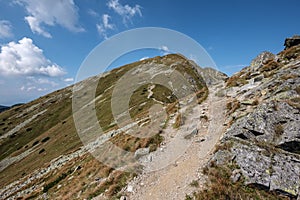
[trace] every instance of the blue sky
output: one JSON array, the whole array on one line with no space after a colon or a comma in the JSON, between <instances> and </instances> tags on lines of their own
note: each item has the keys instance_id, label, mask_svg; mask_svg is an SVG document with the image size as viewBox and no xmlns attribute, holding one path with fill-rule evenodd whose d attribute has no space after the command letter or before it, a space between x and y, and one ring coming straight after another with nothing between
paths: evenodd
<instances>
[{"instance_id":1,"label":"blue sky","mask_svg":"<svg viewBox=\"0 0 300 200\"><path fill-rule=\"evenodd\" d=\"M284 38L300 33L300 0L274 0L266 1L252 0L191 0L187 1L177 0L77 0L0 0L0 104L7 105L22 102L27 102L45 94L73 83L80 65L93 48L100 43L121 32L135 28L148 27L161 27L171 29L182 33L190 37L203 46L215 62L218 69L230 75L248 65L255 56L265 50L277 53L283 49ZM169 48L162 46L155 50L134 51L114 62L114 66L125 64L146 57L165 54Z\"/></svg>"}]
</instances>

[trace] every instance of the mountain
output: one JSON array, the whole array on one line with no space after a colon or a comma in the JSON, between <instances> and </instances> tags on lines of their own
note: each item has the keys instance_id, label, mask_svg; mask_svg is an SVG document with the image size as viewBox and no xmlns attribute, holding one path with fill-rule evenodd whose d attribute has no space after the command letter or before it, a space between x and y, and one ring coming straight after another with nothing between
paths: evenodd
<instances>
[{"instance_id":1,"label":"mountain","mask_svg":"<svg viewBox=\"0 0 300 200\"><path fill-rule=\"evenodd\" d=\"M98 75L47 95L26 104L15 106L10 109L0 113L0 199L161 199L300 199L300 122L300 47L298 37L294 36L285 40L286 49L276 55L269 52L262 52L248 66L230 77L212 68L202 68L182 55L174 54L152 58L126 65Z\"/></svg>"},{"instance_id":2,"label":"mountain","mask_svg":"<svg viewBox=\"0 0 300 200\"><path fill-rule=\"evenodd\" d=\"M9 109L9 107L0 105L0 112L2 112L8 109Z\"/></svg>"},{"instance_id":3,"label":"mountain","mask_svg":"<svg viewBox=\"0 0 300 200\"><path fill-rule=\"evenodd\" d=\"M181 119L178 110L180 103L176 95L177 91L190 89L195 96L196 103L201 103L207 97L208 89L203 79L186 59L179 55L173 54L162 57L157 57L130 64L80 82L75 85L54 92L26 104L17 106L0 114L0 170L1 188L0 193L1 199L22 197L27 198L41 197L45 193L48 198L62 198L63 196L83 198L90 198L105 191L107 196L114 196L134 174L120 171L112 168L101 163L90 154L89 144L83 145L83 139L78 136L74 122L74 116L79 115L79 124L81 119L86 120L87 110L91 104L95 102L95 109L99 124L102 128L103 134L99 137L109 135L107 139L117 146L130 152L134 152L138 149L148 148L153 152L163 140L162 131L158 129L156 134L148 138L138 138L125 133L117 124L111 109L113 90L121 80L121 76L133 74L135 78L146 78L139 75L142 69L154 78L145 84L144 80L133 83L127 81L125 91L135 87L129 101L130 118L137 120L140 127L150 122L147 110L156 103L167 108L167 117ZM185 80L181 81L174 75L173 71L179 72L179 76ZM97 81L96 92L90 87ZM94 92L93 101L89 101L88 96ZM73 106L79 101L83 106ZM119 99L125 90L121 89ZM99 138L98 134L90 143ZM83 122L88 125L91 121ZM162 86L168 84L169 88ZM74 100L72 109L72 98ZM72 177L72 181L68 180Z\"/></svg>"}]
</instances>

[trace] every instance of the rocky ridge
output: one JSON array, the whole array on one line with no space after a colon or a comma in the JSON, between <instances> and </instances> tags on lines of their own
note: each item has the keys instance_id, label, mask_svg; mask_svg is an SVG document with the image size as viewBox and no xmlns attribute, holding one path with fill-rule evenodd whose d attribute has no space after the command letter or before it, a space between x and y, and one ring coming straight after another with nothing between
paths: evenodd
<instances>
[{"instance_id":1,"label":"rocky ridge","mask_svg":"<svg viewBox=\"0 0 300 200\"><path fill-rule=\"evenodd\" d=\"M235 163L237 168L232 170L232 180L237 181L244 177L245 179L245 184L276 192L281 195L286 195L292 198L296 198L300 196L300 69L300 59L299 55L300 49L299 45L291 46L292 42L288 44L285 50L276 55L265 52L252 61L251 66L245 68L240 72L231 77L227 82L227 87L226 92L228 100L227 107L227 121L225 124L228 128L223 137L220 144L221 148L215 154L209 164L215 163L218 165L225 165L228 163Z\"/></svg>"}]
</instances>

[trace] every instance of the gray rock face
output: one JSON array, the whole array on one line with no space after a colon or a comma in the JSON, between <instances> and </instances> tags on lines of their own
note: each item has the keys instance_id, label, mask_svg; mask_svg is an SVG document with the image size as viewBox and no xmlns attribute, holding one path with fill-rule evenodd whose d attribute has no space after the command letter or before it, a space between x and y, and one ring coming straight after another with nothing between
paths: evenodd
<instances>
[{"instance_id":1,"label":"gray rock face","mask_svg":"<svg viewBox=\"0 0 300 200\"><path fill-rule=\"evenodd\" d=\"M232 148L230 154L234 159L229 161L231 162L234 161L240 168L241 173L246 179L245 183L248 184L254 185L268 189L272 191L276 191L296 197L299 193L300 173L300 163L299 156L291 155L287 153L277 152L270 152L270 150L264 149L250 143L244 143L236 142ZM239 177L236 171L232 171L232 179L237 181ZM218 160L219 157L215 156L214 159Z\"/></svg>"},{"instance_id":2,"label":"gray rock face","mask_svg":"<svg viewBox=\"0 0 300 200\"><path fill-rule=\"evenodd\" d=\"M220 83L220 81L223 81L227 79L228 77L227 75L215 69L211 68L202 68L198 67L197 69L198 73L202 76L207 85L214 85Z\"/></svg>"},{"instance_id":3,"label":"gray rock face","mask_svg":"<svg viewBox=\"0 0 300 200\"><path fill-rule=\"evenodd\" d=\"M228 128L221 141L224 146L215 153L211 161L218 165L226 165L230 163L236 164L238 169L232 170L231 180L234 182L240 180L240 173L245 179L245 184L249 184L272 191L275 191L293 198L300 198L300 87L300 58L295 56L293 61L286 59L284 62L271 53L265 51L252 61L251 66L244 69L240 74L248 77L249 82L242 87L237 87L232 89L231 93L227 93L231 102L238 102L236 109L232 112L229 112L232 108L228 108L228 116L229 121L225 123ZM288 48L298 44L295 39L286 41ZM277 55L284 54L291 51L287 51ZM270 65L269 60L273 60Z\"/></svg>"},{"instance_id":4,"label":"gray rock face","mask_svg":"<svg viewBox=\"0 0 300 200\"><path fill-rule=\"evenodd\" d=\"M228 139L231 137L234 137L246 140L262 142L267 142L273 145L281 147L286 150L292 153L299 153L300 139L300 112L296 109L284 102L278 102L270 101L272 102L264 103L261 105L252 113L233 124L224 137ZM291 143L299 144L292 146L287 144Z\"/></svg>"}]
</instances>

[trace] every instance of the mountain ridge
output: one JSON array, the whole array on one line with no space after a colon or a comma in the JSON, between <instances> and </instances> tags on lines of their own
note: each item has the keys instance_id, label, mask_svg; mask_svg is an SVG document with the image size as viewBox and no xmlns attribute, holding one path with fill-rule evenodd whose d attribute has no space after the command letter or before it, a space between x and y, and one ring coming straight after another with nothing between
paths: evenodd
<instances>
[{"instance_id":1,"label":"mountain ridge","mask_svg":"<svg viewBox=\"0 0 300 200\"><path fill-rule=\"evenodd\" d=\"M299 155L299 95L300 91L299 84L300 46L292 42L285 42L289 44L285 50L276 55L266 52L259 55L245 68L230 77L214 69L208 68L201 68L194 62L181 55L171 54L161 57L156 57L132 63L75 84L75 88L79 88L79 93L73 93L74 85L46 95L26 104L14 107L0 114L0 176L1 182L0 197L4 199L24 198L89 199L109 199L145 198L148 187L156 197L164 199L185 198L205 199L216 198L272 199L299 198ZM169 70L177 70L191 87L196 97L196 104L190 107L181 102L167 87L152 83L142 83L137 87L128 83L128 89L135 88L129 103L129 113L139 127L145 126L151 122L148 110L157 103L166 109L167 118L155 135L148 138L139 138L128 134L131 126L130 122L122 129L115 120L111 108L111 98L113 91L121 77L129 73L139 74L138 68L151 74L163 74L168 81ZM178 159L160 172L131 173L105 165L94 158L90 153L96 149L95 142L110 142L135 156L146 168L158 161L164 161L159 157L169 153L170 143L174 138L183 143L190 142L192 147ZM86 104L75 111L89 129L85 131L97 133L98 129L90 124L91 120L85 118L87 113L93 110L90 105L95 104L95 110L98 121L104 133L100 138L92 138L93 142L83 146L74 124L71 101L75 98ZM94 84L100 78L93 101L89 101L88 95L93 95L90 84ZM179 192L174 191L179 184L171 182L181 180ZM157 187L166 187L165 191L156 191ZM192 114L184 116L184 110L188 110ZM195 160L201 162L192 167ZM186 101L191 100L195 97L187 97ZM223 130L216 134L215 130ZM173 170L178 174L174 177ZM155 177L154 184L150 181ZM191 172L186 175L185 170ZM224 114L223 119L218 117ZM186 162L191 157L192 161ZM183 136L177 138L177 134Z\"/></svg>"}]
</instances>

